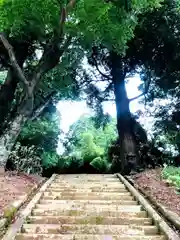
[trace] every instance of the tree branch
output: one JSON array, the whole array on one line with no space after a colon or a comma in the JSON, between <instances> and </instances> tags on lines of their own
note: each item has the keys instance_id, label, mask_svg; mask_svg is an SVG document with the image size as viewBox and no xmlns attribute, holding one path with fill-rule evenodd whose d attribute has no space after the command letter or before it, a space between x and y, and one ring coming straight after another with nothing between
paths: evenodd
<instances>
[{"instance_id":1,"label":"tree branch","mask_svg":"<svg viewBox=\"0 0 180 240\"><path fill-rule=\"evenodd\" d=\"M99 97L99 99L103 102L107 102L109 101L112 102L110 101L114 102L116 100L114 98L110 99L112 98L105 98ZM88 98L87 96L87 98L81 97L80 100L82 100L86 101Z\"/></svg>"},{"instance_id":2,"label":"tree branch","mask_svg":"<svg viewBox=\"0 0 180 240\"><path fill-rule=\"evenodd\" d=\"M145 95L147 93L144 92L142 93L137 96L130 99L129 98L129 102L133 101Z\"/></svg>"},{"instance_id":3,"label":"tree branch","mask_svg":"<svg viewBox=\"0 0 180 240\"><path fill-rule=\"evenodd\" d=\"M54 91L52 92L45 98L43 103L38 106L34 111L32 116L30 120L32 121L39 117L43 111L48 105L52 99L52 97L56 95L57 91Z\"/></svg>"},{"instance_id":4,"label":"tree branch","mask_svg":"<svg viewBox=\"0 0 180 240\"><path fill-rule=\"evenodd\" d=\"M23 83L25 90L29 96L30 93L29 90L29 83L24 74L17 61L14 53L13 48L12 46L6 38L3 33L0 33L0 39L8 53L11 65L13 69L16 74L18 79Z\"/></svg>"},{"instance_id":5,"label":"tree branch","mask_svg":"<svg viewBox=\"0 0 180 240\"><path fill-rule=\"evenodd\" d=\"M94 63L97 70L102 76L110 80L112 80L112 78L111 77L107 75L102 72L101 71L98 66L98 64L95 58L94 59L94 55L93 57Z\"/></svg>"},{"instance_id":6,"label":"tree branch","mask_svg":"<svg viewBox=\"0 0 180 240\"><path fill-rule=\"evenodd\" d=\"M62 8L61 14L60 15L60 19L59 28L57 32L54 35L52 39L48 45L45 49L43 54L35 71L32 78L32 83L31 88L33 92L34 89L38 84L42 75L55 67L58 63L60 58L66 49L67 49L71 42L72 38L73 37L68 37L66 41L63 46L63 47L60 48L59 46L62 41L63 37L63 30L65 22L67 18L67 14L74 6L76 2L76 0L71 0L65 8Z\"/></svg>"},{"instance_id":7,"label":"tree branch","mask_svg":"<svg viewBox=\"0 0 180 240\"><path fill-rule=\"evenodd\" d=\"M62 47L60 48L56 45L53 46L48 50L44 52L34 73L32 80L32 90L37 86L40 80L42 75L54 68L58 63L61 56L62 56L64 52L69 46L71 42L72 37L68 37L66 41Z\"/></svg>"},{"instance_id":8,"label":"tree branch","mask_svg":"<svg viewBox=\"0 0 180 240\"><path fill-rule=\"evenodd\" d=\"M151 82L151 76L149 76L147 83L146 85L145 83L145 88L144 92L135 97L134 97L130 99L129 98L129 102L133 101L141 97L146 95L148 93Z\"/></svg>"}]
</instances>

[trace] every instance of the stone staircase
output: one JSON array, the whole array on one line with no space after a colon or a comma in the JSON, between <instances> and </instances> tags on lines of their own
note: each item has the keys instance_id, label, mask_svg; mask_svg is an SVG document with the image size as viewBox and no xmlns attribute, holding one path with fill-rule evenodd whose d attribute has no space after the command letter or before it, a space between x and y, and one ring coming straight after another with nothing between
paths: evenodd
<instances>
[{"instance_id":1,"label":"stone staircase","mask_svg":"<svg viewBox=\"0 0 180 240\"><path fill-rule=\"evenodd\" d=\"M131 194L115 175L91 175L84 174L80 175L58 175L55 179L46 189L30 215L22 226L21 230L16 236L15 240L55 240L59 239L66 240L97 240L112 240L116 239L121 240L165 240L167 238L159 233L158 228L153 223L152 219L148 217L147 213L138 203Z\"/></svg>"}]
</instances>

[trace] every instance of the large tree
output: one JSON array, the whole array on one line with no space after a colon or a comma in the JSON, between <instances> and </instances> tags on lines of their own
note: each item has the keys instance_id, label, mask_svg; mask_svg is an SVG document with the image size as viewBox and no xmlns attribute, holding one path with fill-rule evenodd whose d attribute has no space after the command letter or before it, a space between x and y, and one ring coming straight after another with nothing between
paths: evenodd
<instances>
[{"instance_id":1,"label":"large tree","mask_svg":"<svg viewBox=\"0 0 180 240\"><path fill-rule=\"evenodd\" d=\"M98 70L104 81L108 81L109 83L104 93L99 94L98 89L96 91L99 95L99 101L104 101L104 96L107 97L107 92L113 88L115 98L117 113L117 127L119 135L119 139L121 148L120 155L121 153L122 171L127 167L127 161L126 156L131 153L135 157L134 161L134 165L141 164L138 154L137 141L136 134L134 126L137 126L130 112L129 105L130 100L128 99L125 87L125 79L128 73L133 73L138 67L140 70L141 79L145 82L140 96L147 94L146 98L152 99L156 96L160 98L165 97L167 98L169 94L177 99L179 92L177 88L179 81L179 10L178 12L179 1L168 1L168 0L163 3L161 8L154 11L143 14L140 17L141 24L137 25L134 33L134 37L127 44L128 48L125 55L119 54L113 50L106 47L105 49L101 46L100 51L96 46L92 55L90 61ZM169 132L177 131L178 123L174 127L171 121L171 129L169 125ZM176 101L176 120L177 116L178 101ZM148 138L144 137L144 141L146 142ZM168 124L167 118L166 123Z\"/></svg>"},{"instance_id":2,"label":"large tree","mask_svg":"<svg viewBox=\"0 0 180 240\"><path fill-rule=\"evenodd\" d=\"M9 123L8 128L3 131L0 140L0 151L1 165L3 167L22 127L29 118L33 110L35 94L40 88L43 76L56 67L61 61L64 55L73 45L84 46L90 45L94 42L99 43L103 43L118 52L124 51L127 42L133 35L133 31L138 22L138 15L143 11L150 9L159 5L160 0L140 0L137 2L132 2L129 7L126 3L112 2L105 2L101 0L95 1L78 1L72 0L67 3L66 1L52 1L48 0L44 1L39 0L33 1L8 0L1 2L0 9L1 14L0 19L0 23L2 31L0 35L1 45L1 57L3 68L7 69L9 81L6 79L4 85L6 90L2 90L2 94L6 94L8 88L13 90L8 95L8 109L11 107L15 92L19 86L21 93L17 104L16 113ZM4 120L7 110L6 108L1 119ZM23 46L25 50L21 50Z\"/></svg>"},{"instance_id":3,"label":"large tree","mask_svg":"<svg viewBox=\"0 0 180 240\"><path fill-rule=\"evenodd\" d=\"M179 119L180 113L179 108L180 104L179 100L180 92L179 84L180 78L180 68L179 64L180 58L180 24L179 1L175 0L173 1L165 0L161 8L151 13L148 13L142 16L143 20L143 24L136 27L134 40L129 43L130 47L134 49L134 56L138 61L140 66L142 64L147 71L143 72L142 79L147 78L147 72L150 74L150 87L145 99L146 104L149 110L148 112L155 120L155 124L152 130L157 146L162 147L166 150L168 145L170 150L172 145L173 147L172 153L175 154L175 149L178 153L180 149L179 144Z\"/></svg>"},{"instance_id":4,"label":"large tree","mask_svg":"<svg viewBox=\"0 0 180 240\"><path fill-rule=\"evenodd\" d=\"M87 78L87 83L88 81L86 92L88 96L87 102L93 109L94 107L99 114L99 116L102 112L102 103L105 101L115 101L116 106L117 118L118 142L121 150L120 153L121 167L122 173L127 167L129 159L136 166L140 164L140 159L138 155L138 151L141 143L147 143L147 137L145 131L137 121L130 111L130 102L136 99L146 93L148 89L149 85L149 79L145 80L144 78L144 88L142 94L131 99L128 99L125 85L127 77L132 77L136 73L139 66L139 61L134 58L134 49L128 48L125 54L118 54L114 51L110 50L106 47L96 45L92 49L92 53L88 58L89 64L95 68L95 77L89 74L89 78ZM98 86L98 82L102 82L104 86L102 90ZM94 81L94 77L96 80L98 81ZM89 83L91 79L91 85Z\"/></svg>"}]
</instances>

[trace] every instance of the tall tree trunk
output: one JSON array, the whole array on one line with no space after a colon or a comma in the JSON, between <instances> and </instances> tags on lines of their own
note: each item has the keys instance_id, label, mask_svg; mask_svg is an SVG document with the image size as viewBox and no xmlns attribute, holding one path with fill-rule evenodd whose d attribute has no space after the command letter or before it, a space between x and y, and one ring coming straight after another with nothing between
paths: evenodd
<instances>
[{"instance_id":1,"label":"tall tree trunk","mask_svg":"<svg viewBox=\"0 0 180 240\"><path fill-rule=\"evenodd\" d=\"M117 55L115 52L111 52L111 71L112 79L114 86L114 91L116 107L117 115L117 127L119 138L121 150L120 159L121 157L121 169L122 173L126 172L127 169L130 164L128 158L129 157L133 158L134 164L137 165L136 141L135 140L131 118L132 118L129 107L129 99L128 99L126 90L125 86L125 82L126 70L124 69L121 56Z\"/></svg>"},{"instance_id":2,"label":"tall tree trunk","mask_svg":"<svg viewBox=\"0 0 180 240\"><path fill-rule=\"evenodd\" d=\"M26 97L20 107L15 118L8 124L8 127L1 136L0 139L0 163L1 173L3 168L4 170L9 156L9 155L13 148L20 133L22 128L29 118L32 112L33 102L33 96L32 98L28 97Z\"/></svg>"},{"instance_id":3,"label":"tall tree trunk","mask_svg":"<svg viewBox=\"0 0 180 240\"><path fill-rule=\"evenodd\" d=\"M10 127L1 137L0 140L0 168L5 168L6 164L7 161L10 153L14 145L19 134L21 130L23 125L24 125L28 118L22 114L19 114L19 115L15 117L15 119L11 122Z\"/></svg>"},{"instance_id":4,"label":"tall tree trunk","mask_svg":"<svg viewBox=\"0 0 180 240\"><path fill-rule=\"evenodd\" d=\"M15 96L15 92L17 85L18 81L14 74L13 74L12 70L9 70L8 73L7 77L3 85L1 86L0 91L0 134L2 133L4 125L4 122L8 114Z\"/></svg>"},{"instance_id":5,"label":"tall tree trunk","mask_svg":"<svg viewBox=\"0 0 180 240\"><path fill-rule=\"evenodd\" d=\"M0 135L2 134L4 126L4 122L11 108L13 100L14 100L15 96L15 92L17 87L18 81L18 79L13 69L9 68L7 76L5 82L0 87ZM22 67L24 62L28 55L29 53L30 55L29 48L30 44L25 42L19 43L13 42L13 46L15 46L14 53L15 51L17 61L20 67Z\"/></svg>"}]
</instances>

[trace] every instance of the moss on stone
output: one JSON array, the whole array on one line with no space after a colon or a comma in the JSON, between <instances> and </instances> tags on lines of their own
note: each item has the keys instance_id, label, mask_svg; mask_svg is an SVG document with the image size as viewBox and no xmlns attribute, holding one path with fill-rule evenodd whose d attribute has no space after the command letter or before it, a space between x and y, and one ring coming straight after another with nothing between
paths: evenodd
<instances>
[{"instance_id":1,"label":"moss on stone","mask_svg":"<svg viewBox=\"0 0 180 240\"><path fill-rule=\"evenodd\" d=\"M31 223L31 220L28 216L26 219L26 223L29 224Z\"/></svg>"},{"instance_id":2,"label":"moss on stone","mask_svg":"<svg viewBox=\"0 0 180 240\"><path fill-rule=\"evenodd\" d=\"M97 216L96 219L96 224L102 224L103 223L103 219L105 219L101 216Z\"/></svg>"},{"instance_id":3,"label":"moss on stone","mask_svg":"<svg viewBox=\"0 0 180 240\"><path fill-rule=\"evenodd\" d=\"M6 218L8 223L10 223L13 218L14 218L17 211L17 210L13 205L12 207L6 208L4 211L3 217L5 217Z\"/></svg>"},{"instance_id":4,"label":"moss on stone","mask_svg":"<svg viewBox=\"0 0 180 240\"><path fill-rule=\"evenodd\" d=\"M78 216L78 211L76 210L70 210L69 213L70 216Z\"/></svg>"}]
</instances>

